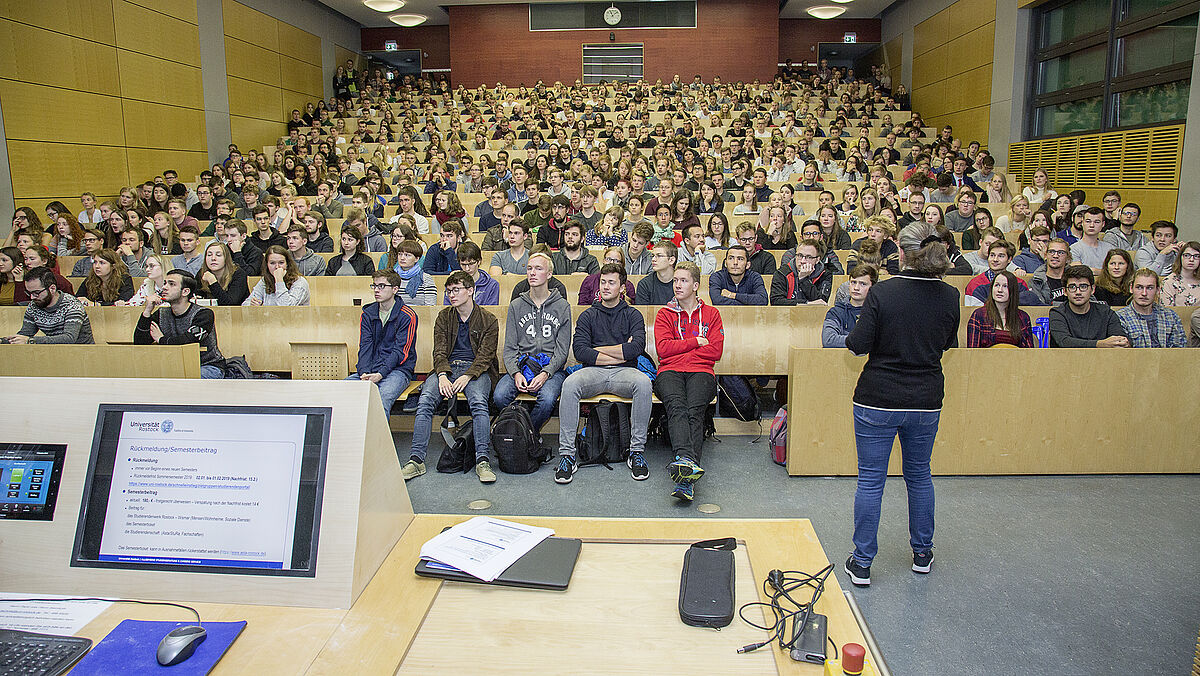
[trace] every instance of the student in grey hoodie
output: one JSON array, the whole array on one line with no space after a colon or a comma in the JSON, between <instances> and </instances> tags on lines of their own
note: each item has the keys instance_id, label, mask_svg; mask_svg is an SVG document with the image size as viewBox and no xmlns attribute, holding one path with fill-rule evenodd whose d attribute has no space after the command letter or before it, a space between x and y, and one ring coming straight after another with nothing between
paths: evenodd
<instances>
[{"instance_id":1,"label":"student in grey hoodie","mask_svg":"<svg viewBox=\"0 0 1200 676\"><path fill-rule=\"evenodd\" d=\"M286 241L288 250L292 255L301 274L305 276L324 276L327 265L326 260L309 249L307 233L304 227L294 223L287 231Z\"/></svg>"},{"instance_id":2,"label":"student in grey hoodie","mask_svg":"<svg viewBox=\"0 0 1200 676\"><path fill-rule=\"evenodd\" d=\"M492 400L497 408L504 408L522 393L535 394L537 399L531 414L531 421L537 433L554 412L566 374L563 370L569 354L572 332L570 302L557 290L549 287L553 266L547 246L539 245L530 255L526 274L530 289L511 301L508 308L503 359L506 374L498 380Z\"/></svg>"}]
</instances>

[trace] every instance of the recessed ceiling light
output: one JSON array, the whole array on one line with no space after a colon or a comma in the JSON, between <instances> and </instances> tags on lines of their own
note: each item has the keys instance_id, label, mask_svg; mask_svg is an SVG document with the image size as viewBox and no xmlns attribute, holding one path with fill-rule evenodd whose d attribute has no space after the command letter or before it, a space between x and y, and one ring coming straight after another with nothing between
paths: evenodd
<instances>
[{"instance_id":1,"label":"recessed ceiling light","mask_svg":"<svg viewBox=\"0 0 1200 676\"><path fill-rule=\"evenodd\" d=\"M414 27L423 23L429 18L425 15L419 14L393 14L388 17L391 22L404 27Z\"/></svg>"},{"instance_id":2,"label":"recessed ceiling light","mask_svg":"<svg viewBox=\"0 0 1200 676\"><path fill-rule=\"evenodd\" d=\"M405 0L363 0L363 4L369 8L379 12L392 12L402 8L406 5Z\"/></svg>"},{"instance_id":3,"label":"recessed ceiling light","mask_svg":"<svg viewBox=\"0 0 1200 676\"><path fill-rule=\"evenodd\" d=\"M834 2L841 4L846 4L853 1L854 0L831 0Z\"/></svg>"},{"instance_id":4,"label":"recessed ceiling light","mask_svg":"<svg viewBox=\"0 0 1200 676\"><path fill-rule=\"evenodd\" d=\"M846 11L846 7L830 5L816 6L810 7L805 10L809 15L819 19L831 19L841 15Z\"/></svg>"}]
</instances>

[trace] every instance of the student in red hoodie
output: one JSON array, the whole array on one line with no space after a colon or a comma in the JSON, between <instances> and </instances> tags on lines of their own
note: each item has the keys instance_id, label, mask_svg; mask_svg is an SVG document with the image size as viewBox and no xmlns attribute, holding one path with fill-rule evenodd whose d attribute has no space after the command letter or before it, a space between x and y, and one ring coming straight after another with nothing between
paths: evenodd
<instances>
[{"instance_id":1,"label":"student in red hoodie","mask_svg":"<svg viewBox=\"0 0 1200 676\"><path fill-rule=\"evenodd\" d=\"M676 265L673 283L674 299L658 312L654 327L655 341L659 364L653 389L664 405L675 460L666 467L675 485L672 496L689 501L693 500L694 484L705 474L699 464L704 438L704 416L706 408L716 393L716 378L712 367L722 357L724 336L720 314L714 306L704 304L698 295L701 273L695 263L683 262Z\"/></svg>"}]
</instances>

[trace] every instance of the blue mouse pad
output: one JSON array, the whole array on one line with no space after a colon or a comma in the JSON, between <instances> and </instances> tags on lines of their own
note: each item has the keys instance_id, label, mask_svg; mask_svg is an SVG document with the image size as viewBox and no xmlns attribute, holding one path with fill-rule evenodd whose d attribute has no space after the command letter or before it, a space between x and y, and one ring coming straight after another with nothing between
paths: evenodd
<instances>
[{"instance_id":1,"label":"blue mouse pad","mask_svg":"<svg viewBox=\"0 0 1200 676\"><path fill-rule=\"evenodd\" d=\"M169 667L160 666L157 661L157 648L164 636L175 628L195 624L194 622L177 622L124 620L90 650L71 672L72 676L118 676L155 673L185 676L206 676L244 629L247 622L203 622L202 626L207 630L207 637L185 661Z\"/></svg>"}]
</instances>

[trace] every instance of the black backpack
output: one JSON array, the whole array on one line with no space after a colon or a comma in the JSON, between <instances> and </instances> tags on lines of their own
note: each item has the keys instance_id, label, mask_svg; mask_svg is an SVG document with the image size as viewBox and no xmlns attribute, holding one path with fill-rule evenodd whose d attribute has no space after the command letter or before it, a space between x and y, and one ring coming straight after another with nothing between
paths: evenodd
<instances>
[{"instance_id":1,"label":"black backpack","mask_svg":"<svg viewBox=\"0 0 1200 676\"><path fill-rule=\"evenodd\" d=\"M747 378L740 376L721 375L717 378L720 406L723 412L731 415L741 421L747 422L754 421L760 421L761 413L757 393Z\"/></svg>"},{"instance_id":2,"label":"black backpack","mask_svg":"<svg viewBox=\"0 0 1200 676\"><path fill-rule=\"evenodd\" d=\"M465 423L460 423L454 411L454 402L451 401L449 411L440 426L440 431L445 443L445 447L440 454L437 465L437 471L443 473L453 473L468 472L475 468L476 461L473 424L472 419L468 418Z\"/></svg>"},{"instance_id":3,"label":"black backpack","mask_svg":"<svg viewBox=\"0 0 1200 676\"><path fill-rule=\"evenodd\" d=\"M628 455L631 442L630 404L622 402L601 401L590 408L583 434L578 435L576 459L580 466L600 464L612 470L610 463L623 463Z\"/></svg>"},{"instance_id":4,"label":"black backpack","mask_svg":"<svg viewBox=\"0 0 1200 676\"><path fill-rule=\"evenodd\" d=\"M669 450L673 449L666 412L665 406L656 406L648 425L648 438L655 438ZM714 407L710 405L706 407L703 426L704 432L704 439L710 439L720 442L716 435L714 413Z\"/></svg>"},{"instance_id":5,"label":"black backpack","mask_svg":"<svg viewBox=\"0 0 1200 676\"><path fill-rule=\"evenodd\" d=\"M514 402L504 408L493 420L491 427L491 440L500 471L512 474L527 474L532 473L549 460L549 453L541 447L539 435L535 433L528 409L520 403Z\"/></svg>"}]
</instances>

